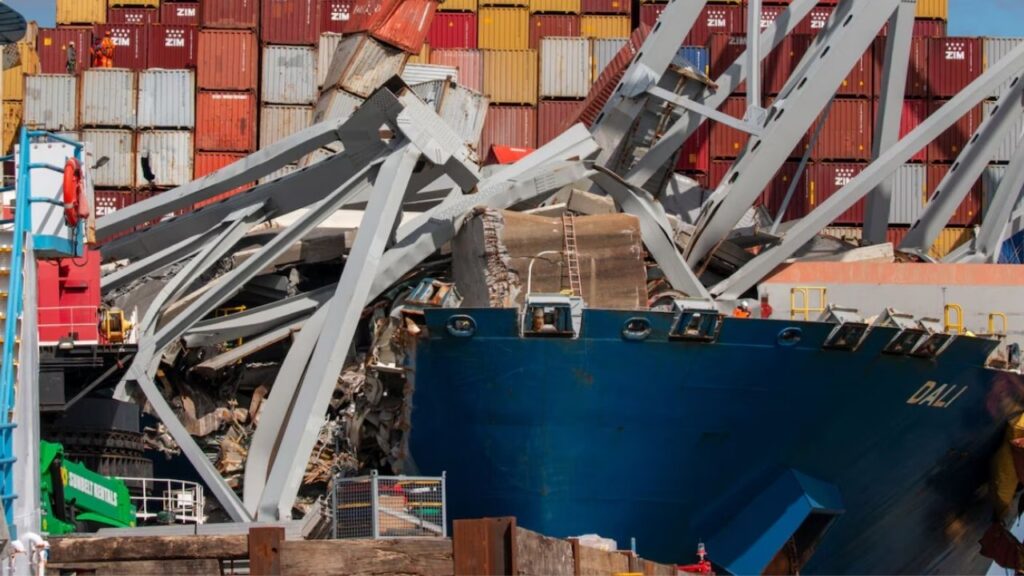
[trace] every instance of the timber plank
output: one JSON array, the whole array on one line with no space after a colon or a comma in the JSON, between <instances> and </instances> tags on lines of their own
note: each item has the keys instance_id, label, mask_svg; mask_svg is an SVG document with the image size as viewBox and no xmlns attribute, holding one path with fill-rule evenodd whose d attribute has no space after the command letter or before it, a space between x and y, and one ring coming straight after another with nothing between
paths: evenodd
<instances>
[{"instance_id":1,"label":"timber plank","mask_svg":"<svg viewBox=\"0 0 1024 576\"><path fill-rule=\"evenodd\" d=\"M627 572L631 570L628 556L617 551L609 551L587 546L581 544L573 548L576 555L576 575L581 576L604 575Z\"/></svg>"},{"instance_id":2,"label":"timber plank","mask_svg":"<svg viewBox=\"0 0 1024 576\"><path fill-rule=\"evenodd\" d=\"M381 575L424 576L453 576L454 568L451 540L440 538L421 538L417 539L355 539L308 541L285 541L280 544L280 563L282 576L304 576L314 574L321 576L374 576Z\"/></svg>"},{"instance_id":3,"label":"timber plank","mask_svg":"<svg viewBox=\"0 0 1024 576\"><path fill-rule=\"evenodd\" d=\"M70 563L145 560L164 560L214 558L221 559L240 559L248 557L248 539L246 534L233 535L146 536L94 537L68 537L51 539L50 564Z\"/></svg>"},{"instance_id":4,"label":"timber plank","mask_svg":"<svg viewBox=\"0 0 1024 576\"><path fill-rule=\"evenodd\" d=\"M119 562L80 562L60 563L48 562L47 568L53 571L70 571L93 574L97 576L145 576L149 575L170 576L217 576L221 575L220 561L216 559L205 559L149 560L143 560Z\"/></svg>"},{"instance_id":5,"label":"timber plank","mask_svg":"<svg viewBox=\"0 0 1024 576\"><path fill-rule=\"evenodd\" d=\"M568 541L544 536L535 532L521 528L517 528L515 538L515 551L517 566L516 575L556 576L574 576L574 570L573 545Z\"/></svg>"}]
</instances>

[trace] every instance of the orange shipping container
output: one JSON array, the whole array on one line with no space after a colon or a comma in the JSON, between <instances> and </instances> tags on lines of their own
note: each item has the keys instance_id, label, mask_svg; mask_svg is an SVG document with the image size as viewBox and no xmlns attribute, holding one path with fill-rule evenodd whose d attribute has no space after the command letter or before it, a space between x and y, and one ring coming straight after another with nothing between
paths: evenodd
<instances>
[{"instance_id":1,"label":"orange shipping container","mask_svg":"<svg viewBox=\"0 0 1024 576\"><path fill-rule=\"evenodd\" d=\"M315 0L262 0L262 8L260 32L262 41L266 44L293 45L316 45L318 38L319 14L319 2Z\"/></svg>"},{"instance_id":2,"label":"orange shipping container","mask_svg":"<svg viewBox=\"0 0 1024 576\"><path fill-rule=\"evenodd\" d=\"M246 157L246 154L240 153L202 152L195 153L194 172L194 178L197 179L212 173L241 159ZM219 194L209 199L197 203L192 207L195 209L224 200L254 185L256 183L251 183L230 191Z\"/></svg>"},{"instance_id":3,"label":"orange shipping container","mask_svg":"<svg viewBox=\"0 0 1024 576\"><path fill-rule=\"evenodd\" d=\"M629 37L631 30L631 26L630 17L626 16L584 15L581 18L581 35L585 37L600 38L620 38Z\"/></svg>"},{"instance_id":4,"label":"orange shipping container","mask_svg":"<svg viewBox=\"0 0 1024 576\"><path fill-rule=\"evenodd\" d=\"M259 71L257 41L255 32L244 31L202 30L199 35L197 87L202 90L256 90Z\"/></svg>"},{"instance_id":5,"label":"orange shipping container","mask_svg":"<svg viewBox=\"0 0 1024 576\"><path fill-rule=\"evenodd\" d=\"M204 151L243 152L251 152L255 150L257 121L256 110L256 95L251 92L199 92L197 100L196 149Z\"/></svg>"},{"instance_id":6,"label":"orange shipping container","mask_svg":"<svg viewBox=\"0 0 1024 576\"><path fill-rule=\"evenodd\" d=\"M484 95L494 104L536 104L538 91L538 59L536 50L483 50Z\"/></svg>"},{"instance_id":7,"label":"orange shipping container","mask_svg":"<svg viewBox=\"0 0 1024 576\"><path fill-rule=\"evenodd\" d=\"M404 50L412 54L418 54L426 38L438 4L437 0L405 0L396 6L389 15L373 28L371 35L381 41Z\"/></svg>"}]
</instances>

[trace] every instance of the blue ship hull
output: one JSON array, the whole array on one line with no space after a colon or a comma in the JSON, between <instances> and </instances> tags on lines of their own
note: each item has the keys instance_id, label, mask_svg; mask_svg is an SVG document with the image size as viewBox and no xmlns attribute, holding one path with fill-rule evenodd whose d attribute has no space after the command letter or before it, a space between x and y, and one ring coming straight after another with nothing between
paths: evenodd
<instances>
[{"instance_id":1,"label":"blue ship hull","mask_svg":"<svg viewBox=\"0 0 1024 576\"><path fill-rule=\"evenodd\" d=\"M579 339L522 338L517 331L515 311L506 309L426 310L427 334L419 339L411 359L414 386L410 451L420 473L448 475L449 518L513 515L525 528L560 537L597 532L626 546L634 536L641 556L667 562L689 562L698 539L708 541L710 558L734 567L753 566L778 547L747 531L772 520L771 501L788 479L803 478L835 494L837 503L818 505L833 518L804 573L984 573L990 562L978 555L977 541L992 519L987 494L991 458L1010 416L1021 409L1021 377L982 368L995 342L959 337L936 359L888 355L881 352L898 330L874 328L855 352L821 348L833 326L810 322L726 319L716 343L685 342L668 338L673 317L670 313L585 310ZM640 314L650 320L653 332L642 342L621 337L624 321ZM470 315L477 325L473 337L453 337L444 326L453 313ZM778 334L788 327L799 327L802 337L794 346L781 345ZM798 502L814 502L812 488Z\"/></svg>"}]
</instances>

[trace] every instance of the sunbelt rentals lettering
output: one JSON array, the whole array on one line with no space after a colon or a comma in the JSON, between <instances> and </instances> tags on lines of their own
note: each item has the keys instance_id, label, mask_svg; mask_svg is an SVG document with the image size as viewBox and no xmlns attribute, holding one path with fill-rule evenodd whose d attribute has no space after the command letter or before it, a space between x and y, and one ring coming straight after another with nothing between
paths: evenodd
<instances>
[{"instance_id":1,"label":"sunbelt rentals lettering","mask_svg":"<svg viewBox=\"0 0 1024 576\"><path fill-rule=\"evenodd\" d=\"M114 507L118 507L118 498L116 493L108 488L98 484L73 472L67 471L67 485L71 488L92 496Z\"/></svg>"}]
</instances>

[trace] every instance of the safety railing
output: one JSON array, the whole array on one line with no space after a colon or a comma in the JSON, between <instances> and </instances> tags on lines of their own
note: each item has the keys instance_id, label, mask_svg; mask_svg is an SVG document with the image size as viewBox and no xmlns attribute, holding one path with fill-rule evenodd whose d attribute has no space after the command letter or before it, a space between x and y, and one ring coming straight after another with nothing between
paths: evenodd
<instances>
[{"instance_id":1,"label":"safety railing","mask_svg":"<svg viewBox=\"0 0 1024 576\"><path fill-rule=\"evenodd\" d=\"M999 312L989 313L987 326L988 328L987 334L994 335L1006 335L1008 330L1008 323L1006 314ZM999 329L996 328L996 320L1001 320Z\"/></svg>"},{"instance_id":2,"label":"safety railing","mask_svg":"<svg viewBox=\"0 0 1024 576\"><path fill-rule=\"evenodd\" d=\"M335 477L332 490L333 530L335 538L392 538L415 537L447 537L447 519L445 477L379 476L374 472L369 476L350 478Z\"/></svg>"},{"instance_id":3,"label":"safety railing","mask_svg":"<svg viewBox=\"0 0 1024 576\"><path fill-rule=\"evenodd\" d=\"M205 504L204 486L194 482L179 480L126 477L120 477L129 489L131 502L136 508L136 517L140 524L153 522L164 523L203 524L206 519L204 514Z\"/></svg>"},{"instance_id":4,"label":"safety railing","mask_svg":"<svg viewBox=\"0 0 1024 576\"><path fill-rule=\"evenodd\" d=\"M826 297L827 291L826 287L808 287L792 287L790 295L790 311L791 319L797 319L810 320L813 312L815 318L826 310L827 304ZM817 304L813 304L812 295L817 295Z\"/></svg>"},{"instance_id":5,"label":"safety railing","mask_svg":"<svg viewBox=\"0 0 1024 576\"><path fill-rule=\"evenodd\" d=\"M944 332L958 335L964 333L964 321L963 310L961 306L957 304L947 304L944 308L944 314L943 318Z\"/></svg>"},{"instance_id":6,"label":"safety railing","mask_svg":"<svg viewBox=\"0 0 1024 576\"><path fill-rule=\"evenodd\" d=\"M38 326L41 337L40 344L45 345L52 345L60 343L47 338L52 328L63 328L62 333L69 332L85 335L87 334L96 335L97 331L98 315L96 306L62 306L58 307L38 307ZM92 338L76 338L74 342L80 344L93 344L98 343L98 339Z\"/></svg>"}]
</instances>

